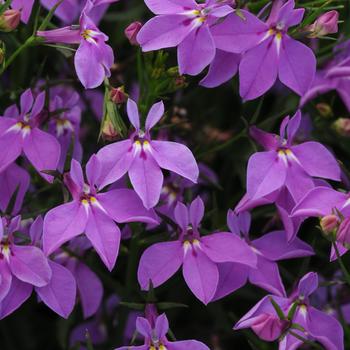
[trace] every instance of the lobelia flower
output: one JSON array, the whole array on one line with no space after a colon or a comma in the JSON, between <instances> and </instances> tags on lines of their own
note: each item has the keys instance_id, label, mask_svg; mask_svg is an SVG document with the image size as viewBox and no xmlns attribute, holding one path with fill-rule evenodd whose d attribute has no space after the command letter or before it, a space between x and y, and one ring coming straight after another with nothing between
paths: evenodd
<instances>
[{"instance_id":1,"label":"lobelia flower","mask_svg":"<svg viewBox=\"0 0 350 350\"><path fill-rule=\"evenodd\" d=\"M20 227L20 217L18 216L10 220L3 218L0 219L0 274L1 278L0 285L0 319L4 318L18 308L24 301L28 299L32 292L33 286L40 288L47 286L52 278L52 272L49 264L43 252L38 248L32 245L20 245L15 242L14 234Z\"/></svg>"},{"instance_id":2,"label":"lobelia flower","mask_svg":"<svg viewBox=\"0 0 350 350\"><path fill-rule=\"evenodd\" d=\"M77 290L82 308L84 319L88 318L96 313L101 304L103 296L103 286L98 276L85 264L82 259L77 259L76 256L83 257L85 252L91 248L91 243L84 237L78 237L69 242L68 248L74 253L74 257L64 251L58 251L53 257L54 260L67 268L71 272L75 279L77 286Z\"/></svg>"},{"instance_id":3,"label":"lobelia flower","mask_svg":"<svg viewBox=\"0 0 350 350\"><path fill-rule=\"evenodd\" d=\"M5 213L8 213L12 215L17 215L21 209L22 205L25 195L29 188L30 184L30 176L27 171L22 168L15 163L11 163L0 175L0 186L1 190L0 201L0 210ZM8 208L12 199L16 193L16 197L12 208Z\"/></svg>"},{"instance_id":4,"label":"lobelia flower","mask_svg":"<svg viewBox=\"0 0 350 350\"><path fill-rule=\"evenodd\" d=\"M325 68L317 71L314 81L306 93L302 97L300 101L301 106L305 105L310 100L329 91L334 90L338 93L349 112L350 112L350 78L349 80L350 72L350 41L347 41L342 44L335 47L333 59L327 64Z\"/></svg>"},{"instance_id":5,"label":"lobelia flower","mask_svg":"<svg viewBox=\"0 0 350 350\"><path fill-rule=\"evenodd\" d=\"M40 93L34 100L32 92L29 88L21 95L20 102L20 112L15 104L6 109L3 117L0 117L0 150L0 172L2 171L17 159L23 152L41 176L49 182L53 182L53 176L42 173L43 170L56 170L60 156L60 146L57 140L51 135L39 129L40 123L40 115L44 107L45 97L45 92Z\"/></svg>"},{"instance_id":6,"label":"lobelia flower","mask_svg":"<svg viewBox=\"0 0 350 350\"><path fill-rule=\"evenodd\" d=\"M79 139L81 116L81 108L79 104L80 97L78 93L72 89L65 87L56 87L50 90L50 95L53 96L49 104L49 108L50 116L48 128L49 132L55 136L59 142L61 147L61 154L58 166L58 170L62 172L65 164L67 155L72 146L72 157L78 161L81 161L83 150Z\"/></svg>"},{"instance_id":7,"label":"lobelia flower","mask_svg":"<svg viewBox=\"0 0 350 350\"><path fill-rule=\"evenodd\" d=\"M236 54L245 51L239 64L240 86L240 95L245 100L252 100L262 95L272 87L278 78L282 83L301 96L307 91L314 77L316 69L316 59L312 50L305 45L289 36L287 32L290 27L298 25L302 20L304 13L304 9L294 9L294 0L278 0L273 2L272 10L267 21L263 22L245 10L241 10L243 18L232 13L221 23L212 28L212 34L217 49ZM231 62L233 66L237 63Z\"/></svg>"},{"instance_id":8,"label":"lobelia flower","mask_svg":"<svg viewBox=\"0 0 350 350\"><path fill-rule=\"evenodd\" d=\"M59 206L50 210L46 215L44 219L44 226L43 245L45 254L50 255L63 244L84 232L108 269L112 270L115 264L118 253L120 241L120 230L114 221L121 223L137 221L149 223L158 223L155 213L151 210L147 210L143 207L142 203L134 191L126 189L119 189L113 190L103 193L98 193L97 188L99 183L99 179L101 167L96 155L92 155L86 166L86 179L85 181L80 163L73 159L71 163L71 168L70 173L65 175L65 183L73 198L71 202Z\"/></svg>"},{"instance_id":9,"label":"lobelia flower","mask_svg":"<svg viewBox=\"0 0 350 350\"><path fill-rule=\"evenodd\" d=\"M260 337L268 341L272 341L283 335L279 341L279 350L293 350L297 349L305 343L288 332L291 321L303 327L304 331L295 328L291 330L300 337L319 342L328 350L344 350L343 337L343 330L341 324L332 316L313 307L310 303L309 297L318 287L318 277L316 273L310 272L303 277L299 282L297 289L288 298L272 295L266 296L260 301L244 316L238 321L234 328L236 330L247 328L251 328ZM271 300L272 298L286 316L293 305L297 304L294 315L290 322L286 320L280 321Z\"/></svg>"},{"instance_id":10,"label":"lobelia flower","mask_svg":"<svg viewBox=\"0 0 350 350\"><path fill-rule=\"evenodd\" d=\"M250 158L248 162L247 173L247 194L250 199L259 199L271 194L284 186L288 189L295 202L299 200L309 190L314 187L313 177L317 177L339 181L341 173L339 165L334 157L322 144L312 141L302 143L298 145L293 145L293 141L300 124L301 114L299 110L293 118L286 117L282 122L280 128L280 136L267 133L254 127L251 128L251 136L264 147L266 151L254 153Z\"/></svg>"},{"instance_id":11,"label":"lobelia flower","mask_svg":"<svg viewBox=\"0 0 350 350\"><path fill-rule=\"evenodd\" d=\"M199 4L194 0L145 0L146 5L156 16L147 22L141 29L137 37L137 41L141 46L143 51L149 51L172 47L177 47L178 62L180 74L198 75L212 61L215 55L215 44L211 32L211 26L213 25L233 11L232 7L227 5L228 1L205 0L207 2Z\"/></svg>"},{"instance_id":12,"label":"lobelia flower","mask_svg":"<svg viewBox=\"0 0 350 350\"><path fill-rule=\"evenodd\" d=\"M220 266L224 263L232 262L256 268L257 258L245 241L230 233L226 232L215 233L201 237L198 228L204 214L204 204L199 196L188 207L179 201L176 207L174 214L177 225L178 224L180 231L178 239L175 241L157 243L151 246L145 251L141 257L138 270L138 280L140 285L143 290L148 290L151 282L155 288L167 281L170 277L174 275L181 266L184 278L188 286L196 297L206 305L213 299L219 283L219 272Z\"/></svg>"},{"instance_id":13,"label":"lobelia flower","mask_svg":"<svg viewBox=\"0 0 350 350\"><path fill-rule=\"evenodd\" d=\"M304 197L296 204L291 214L292 217L298 217L303 216L304 218L309 217L324 217L335 214L337 217L339 212L345 218L350 218L350 197L349 193L340 192L328 187L315 187L315 188L306 193ZM339 241L337 245L340 255L342 255L347 252L348 248L343 245L344 242ZM331 261L336 259L336 254L332 246L331 257Z\"/></svg>"},{"instance_id":14,"label":"lobelia flower","mask_svg":"<svg viewBox=\"0 0 350 350\"><path fill-rule=\"evenodd\" d=\"M49 265L52 273L51 278L48 284L42 287L35 287L35 290L38 296L39 300L43 301L46 305L63 318L68 318L72 311L75 305L77 285L75 278L69 270L56 261L48 260ZM31 243L41 249L42 245L43 219L39 215L34 221L30 227L29 232ZM93 288L93 285L89 286Z\"/></svg>"},{"instance_id":15,"label":"lobelia flower","mask_svg":"<svg viewBox=\"0 0 350 350\"><path fill-rule=\"evenodd\" d=\"M243 212L236 216L233 211L229 210L227 216L227 221L230 231L248 244L252 252L256 257L257 263L256 267L251 267L242 265L235 263L225 263L219 265L219 272L220 276L218 285L214 299L217 300L231 293L244 285L247 281L264 289L278 296L285 296L286 294L279 272L277 261L287 259L310 256L314 254L313 249L298 238L294 239L292 243L288 243L286 235L284 231L274 231L266 234L260 238L251 241L249 237L249 233L251 218L249 212Z\"/></svg>"},{"instance_id":16,"label":"lobelia flower","mask_svg":"<svg viewBox=\"0 0 350 350\"><path fill-rule=\"evenodd\" d=\"M37 35L42 38L47 42L71 44L80 44L75 54L74 61L76 72L80 81L86 89L91 89L97 87L102 84L104 78L110 76L110 69L114 61L114 56L112 48L106 44L108 37L98 29L89 16L90 11L93 9L94 5L91 0L87 0L86 5L81 14L78 26L69 26L57 29L46 31L38 31Z\"/></svg>"},{"instance_id":17,"label":"lobelia flower","mask_svg":"<svg viewBox=\"0 0 350 350\"><path fill-rule=\"evenodd\" d=\"M169 330L169 326L168 319L164 313L155 318L155 320L141 317L137 317L136 322L136 329L138 333L144 337L144 345L136 346L125 346L114 349L117 350L147 350L152 349L167 350L185 350L189 349L194 350L210 350L205 344L195 340L174 341L174 342L169 341L166 336Z\"/></svg>"},{"instance_id":18,"label":"lobelia flower","mask_svg":"<svg viewBox=\"0 0 350 350\"><path fill-rule=\"evenodd\" d=\"M186 178L195 183L197 180L199 172L195 159L190 150L185 146L179 143L167 141L152 140L150 131L161 118L164 113L164 107L163 102L159 102L153 105L148 114L145 124L145 132L140 127L140 122L137 104L129 98L127 105L128 117L135 130L130 136L128 140L120 141L104 147L97 154L102 166L103 180L100 187L103 187L119 179L128 172L130 180L136 192L141 198L143 203L146 208L152 208L158 203L160 196L163 183L163 175L161 168L165 169L178 174Z\"/></svg>"}]
</instances>

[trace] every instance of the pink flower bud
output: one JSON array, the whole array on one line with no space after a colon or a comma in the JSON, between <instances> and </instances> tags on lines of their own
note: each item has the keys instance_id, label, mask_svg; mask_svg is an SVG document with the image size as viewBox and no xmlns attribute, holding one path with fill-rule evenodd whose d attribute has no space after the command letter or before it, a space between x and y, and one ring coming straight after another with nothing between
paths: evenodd
<instances>
[{"instance_id":1,"label":"pink flower bud","mask_svg":"<svg viewBox=\"0 0 350 350\"><path fill-rule=\"evenodd\" d=\"M350 218L345 218L341 223L338 230L337 237L337 241L343 244L350 244Z\"/></svg>"},{"instance_id":2,"label":"pink flower bud","mask_svg":"<svg viewBox=\"0 0 350 350\"><path fill-rule=\"evenodd\" d=\"M264 313L256 317L256 318L254 323L251 328L262 340L269 341L273 341L277 339L282 333L288 325L288 321L281 320L275 315Z\"/></svg>"},{"instance_id":3,"label":"pink flower bud","mask_svg":"<svg viewBox=\"0 0 350 350\"><path fill-rule=\"evenodd\" d=\"M320 226L321 226L323 232L327 234L330 233L337 227L338 223L338 218L337 216L332 214L333 215L328 215L323 217L320 222Z\"/></svg>"},{"instance_id":4,"label":"pink flower bud","mask_svg":"<svg viewBox=\"0 0 350 350\"><path fill-rule=\"evenodd\" d=\"M126 36L131 44L132 45L138 46L139 45L136 39L136 37L142 26L143 25L139 22L133 22L126 28L124 32Z\"/></svg>"},{"instance_id":5,"label":"pink flower bud","mask_svg":"<svg viewBox=\"0 0 350 350\"><path fill-rule=\"evenodd\" d=\"M338 24L339 14L337 11L333 10L325 13L318 17L315 22L308 27L308 29L311 33L311 37L325 36L326 35L336 33L338 32Z\"/></svg>"},{"instance_id":6,"label":"pink flower bud","mask_svg":"<svg viewBox=\"0 0 350 350\"><path fill-rule=\"evenodd\" d=\"M336 131L339 135L349 137L350 135L350 118L340 118L336 120L333 125Z\"/></svg>"},{"instance_id":7,"label":"pink flower bud","mask_svg":"<svg viewBox=\"0 0 350 350\"><path fill-rule=\"evenodd\" d=\"M20 22L21 16L21 12L17 10L13 9L7 9L0 17L0 30L2 31L9 32L15 30L18 26Z\"/></svg>"},{"instance_id":8,"label":"pink flower bud","mask_svg":"<svg viewBox=\"0 0 350 350\"><path fill-rule=\"evenodd\" d=\"M124 86L123 86L116 88L112 88L110 92L110 96L111 100L112 101L116 104L121 104L125 103L128 99L128 94L125 93Z\"/></svg>"}]
</instances>

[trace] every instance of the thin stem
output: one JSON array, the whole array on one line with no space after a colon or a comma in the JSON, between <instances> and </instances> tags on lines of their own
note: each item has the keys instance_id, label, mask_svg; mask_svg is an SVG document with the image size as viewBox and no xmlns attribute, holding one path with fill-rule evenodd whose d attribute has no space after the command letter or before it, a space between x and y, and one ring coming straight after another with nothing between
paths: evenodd
<instances>
[{"instance_id":1,"label":"thin stem","mask_svg":"<svg viewBox=\"0 0 350 350\"><path fill-rule=\"evenodd\" d=\"M307 345L308 345L316 349L324 350L325 349L318 344L314 342L309 340L298 334L293 331L289 331L288 333L293 336Z\"/></svg>"},{"instance_id":2,"label":"thin stem","mask_svg":"<svg viewBox=\"0 0 350 350\"><path fill-rule=\"evenodd\" d=\"M6 61L2 69L1 70L0 75L3 74L6 69L10 66L20 53L26 49L31 46L36 42L36 38L34 36L30 36L25 42L25 43L18 48Z\"/></svg>"},{"instance_id":3,"label":"thin stem","mask_svg":"<svg viewBox=\"0 0 350 350\"><path fill-rule=\"evenodd\" d=\"M349 286L350 286L350 274L342 260L342 259L337 246L336 243L337 242L334 242L332 243L340 266L346 281Z\"/></svg>"}]
</instances>

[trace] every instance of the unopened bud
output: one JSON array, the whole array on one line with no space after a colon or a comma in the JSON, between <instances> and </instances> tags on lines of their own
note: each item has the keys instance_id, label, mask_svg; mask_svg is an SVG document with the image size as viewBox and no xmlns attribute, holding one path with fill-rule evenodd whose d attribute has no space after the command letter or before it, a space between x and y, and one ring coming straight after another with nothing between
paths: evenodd
<instances>
[{"instance_id":1,"label":"unopened bud","mask_svg":"<svg viewBox=\"0 0 350 350\"><path fill-rule=\"evenodd\" d=\"M112 88L110 92L110 99L116 104L121 104L125 103L128 99L128 94L125 93L125 91L124 86L123 86L116 88Z\"/></svg>"},{"instance_id":2,"label":"unopened bud","mask_svg":"<svg viewBox=\"0 0 350 350\"><path fill-rule=\"evenodd\" d=\"M137 45L139 45L136 38L138 33L140 30L142 26L143 25L139 22L134 22L130 24L124 31L125 36L127 37L131 45L139 46Z\"/></svg>"},{"instance_id":3,"label":"unopened bud","mask_svg":"<svg viewBox=\"0 0 350 350\"><path fill-rule=\"evenodd\" d=\"M322 231L326 234L328 234L332 232L338 225L338 218L336 215L332 214L330 215L325 216L320 220L320 224Z\"/></svg>"},{"instance_id":4,"label":"unopened bud","mask_svg":"<svg viewBox=\"0 0 350 350\"><path fill-rule=\"evenodd\" d=\"M340 225L337 234L337 241L343 244L350 244L350 218L347 218L343 220Z\"/></svg>"},{"instance_id":5,"label":"unopened bud","mask_svg":"<svg viewBox=\"0 0 350 350\"><path fill-rule=\"evenodd\" d=\"M316 108L322 117L326 118L330 118L333 117L333 113L332 109L330 105L326 103L318 103L316 106Z\"/></svg>"},{"instance_id":6,"label":"unopened bud","mask_svg":"<svg viewBox=\"0 0 350 350\"><path fill-rule=\"evenodd\" d=\"M350 137L350 118L340 118L336 120L333 125L337 133L342 136Z\"/></svg>"},{"instance_id":7,"label":"unopened bud","mask_svg":"<svg viewBox=\"0 0 350 350\"><path fill-rule=\"evenodd\" d=\"M338 31L338 24L339 14L336 10L332 10L325 13L318 17L314 23L307 27L307 29L310 33L310 37L319 37L339 32Z\"/></svg>"},{"instance_id":8,"label":"unopened bud","mask_svg":"<svg viewBox=\"0 0 350 350\"><path fill-rule=\"evenodd\" d=\"M104 140L111 141L115 141L119 136L119 134L112 122L108 117L103 123L102 132L102 136Z\"/></svg>"},{"instance_id":9,"label":"unopened bud","mask_svg":"<svg viewBox=\"0 0 350 350\"><path fill-rule=\"evenodd\" d=\"M13 9L7 9L0 17L0 30L6 32L10 32L16 29L20 23L21 15L20 11Z\"/></svg>"}]
</instances>

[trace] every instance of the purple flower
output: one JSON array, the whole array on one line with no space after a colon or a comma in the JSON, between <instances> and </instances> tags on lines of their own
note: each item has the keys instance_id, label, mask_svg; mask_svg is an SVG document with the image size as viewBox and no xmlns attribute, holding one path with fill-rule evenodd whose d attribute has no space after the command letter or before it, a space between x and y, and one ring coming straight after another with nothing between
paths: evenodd
<instances>
[{"instance_id":1,"label":"purple flower","mask_svg":"<svg viewBox=\"0 0 350 350\"><path fill-rule=\"evenodd\" d=\"M306 275L300 280L296 291L289 296L289 298L270 295L265 297L260 301L244 316L239 320L235 326L235 330L247 328L251 328L259 336L263 339L270 341L274 340L283 335L279 341L279 350L293 350L299 348L304 342L289 332L289 327L291 323L298 324L302 329L291 329L294 333L303 338L321 343L326 349L333 350L344 350L343 337L343 330L341 325L334 317L311 306L309 298L312 293L315 292L318 286L318 277L316 273L311 272ZM273 299L286 316L293 305L297 305L292 319L281 321L270 299Z\"/></svg>"},{"instance_id":2,"label":"purple flower","mask_svg":"<svg viewBox=\"0 0 350 350\"><path fill-rule=\"evenodd\" d=\"M42 173L43 170L56 170L60 156L60 146L56 139L51 135L39 129L40 123L40 114L44 108L45 96L44 92L41 93L34 99L30 88L21 95L20 106L20 113L16 105L7 108L3 117L0 117L0 149L2 150L0 154L0 172L16 160L23 152L41 176L51 183L53 180L53 176Z\"/></svg>"},{"instance_id":3,"label":"purple flower","mask_svg":"<svg viewBox=\"0 0 350 350\"><path fill-rule=\"evenodd\" d=\"M341 52L334 55L334 59L323 69L318 71L312 84L308 90L301 99L300 104L302 106L307 102L319 95L324 94L332 90L336 90L343 101L348 111L350 112L350 78L349 80L350 72L350 41L346 41L345 43L336 47L335 50Z\"/></svg>"},{"instance_id":4,"label":"purple flower","mask_svg":"<svg viewBox=\"0 0 350 350\"><path fill-rule=\"evenodd\" d=\"M86 89L94 88L100 85L106 76L110 77L110 69L114 61L114 56L112 48L106 44L108 37L98 29L89 16L90 11L93 9L94 5L90 0L88 0L81 14L79 26L70 26L47 31L38 31L37 35L44 38L46 42L50 42L72 44L80 44L75 54L74 62L76 71L79 79Z\"/></svg>"},{"instance_id":5,"label":"purple flower","mask_svg":"<svg viewBox=\"0 0 350 350\"><path fill-rule=\"evenodd\" d=\"M63 171L69 149L73 145L72 157L78 161L81 160L83 151L79 139L81 115L81 108L79 105L80 97L78 93L72 89L65 87L57 87L50 90L50 95L53 96L49 105L50 119L48 128L50 133L54 135L60 143L61 149L61 154L58 166L58 170L62 172Z\"/></svg>"},{"instance_id":6,"label":"purple flower","mask_svg":"<svg viewBox=\"0 0 350 350\"><path fill-rule=\"evenodd\" d=\"M176 205L174 216L180 230L179 238L175 241L157 243L148 248L143 254L140 260L138 272L138 280L143 290L148 290L151 281L154 287L157 287L169 279L182 266L183 275L187 284L196 297L206 305L214 298L219 282L219 269L224 263L233 262L245 265L251 267L256 267L257 260L256 256L245 242L236 236L226 232L215 233L201 237L198 228L204 214L204 205L199 196L191 204L189 208L180 202Z\"/></svg>"},{"instance_id":7,"label":"purple flower","mask_svg":"<svg viewBox=\"0 0 350 350\"><path fill-rule=\"evenodd\" d=\"M100 21L107 10L109 5L114 2L116 2L119 0L65 0L59 5L54 14L56 16L64 22L69 24L74 22L79 16L86 5L87 1L91 1L94 6L90 11L89 16L96 24ZM49 10L57 3L57 0L40 0L40 2L43 6Z\"/></svg>"},{"instance_id":8,"label":"purple flower","mask_svg":"<svg viewBox=\"0 0 350 350\"><path fill-rule=\"evenodd\" d=\"M178 174L194 182L197 181L199 171L195 160L190 150L185 146L178 143L166 141L157 141L151 139L150 131L164 114L164 107L163 102L154 104L148 114L145 124L145 132L140 127L140 122L137 104L133 101L129 99L127 105L128 117L135 130L131 135L129 139L106 146L100 150L97 154L102 166L102 171L104 179L100 186L103 187L118 180L128 171L130 180L136 192L142 200L145 208L152 208L158 203L160 196L163 183L163 176L161 168L165 169Z\"/></svg>"},{"instance_id":9,"label":"purple flower","mask_svg":"<svg viewBox=\"0 0 350 350\"><path fill-rule=\"evenodd\" d=\"M48 284L42 287L35 287L35 290L40 300L46 304L52 310L62 317L67 318L71 313L75 305L76 295L76 282L74 277L69 270L56 261L48 260L49 265L52 273L51 278ZM31 243L41 249L42 247L43 220L41 216L38 216L30 227L29 232Z\"/></svg>"},{"instance_id":10,"label":"purple flower","mask_svg":"<svg viewBox=\"0 0 350 350\"><path fill-rule=\"evenodd\" d=\"M254 99L262 95L272 87L278 78L285 85L301 96L307 91L314 77L316 66L316 59L312 50L287 34L289 28L300 23L304 14L304 9L294 9L294 0L278 0L273 2L273 6L266 24L245 10L241 11L244 19L234 13L230 15L221 23L213 27L212 34L217 49L237 54L247 50L243 55L239 66L240 84L240 94L243 99L248 100Z\"/></svg>"},{"instance_id":11,"label":"purple flower","mask_svg":"<svg viewBox=\"0 0 350 350\"><path fill-rule=\"evenodd\" d=\"M4 318L18 308L31 294L33 287L43 288L48 285L52 277L52 272L46 257L40 249L31 245L20 245L15 242L14 232L18 230L20 226L20 217L18 216L9 221L4 218L0 218L0 273L1 277L0 292L0 319Z\"/></svg>"},{"instance_id":12,"label":"purple flower","mask_svg":"<svg viewBox=\"0 0 350 350\"><path fill-rule=\"evenodd\" d=\"M332 154L320 143L311 141L302 143L298 145L293 145L294 137L300 125L301 114L299 110L293 118L286 117L283 121L280 127L280 136L267 133L255 127L251 128L251 134L267 151L254 153L249 159L247 171L247 194L250 199L259 199L271 194L275 191L285 186L293 197L294 201L298 201L309 190L314 187L313 177L324 178L339 181L341 172L336 160Z\"/></svg>"},{"instance_id":13,"label":"purple flower","mask_svg":"<svg viewBox=\"0 0 350 350\"><path fill-rule=\"evenodd\" d=\"M0 186L1 190L0 201L0 211L8 213L13 215L17 215L21 209L24 197L29 187L30 183L30 177L27 171L22 168L15 163L11 163L4 171L0 173ZM18 191L16 196L14 205L11 213L8 207L14 194L15 194L18 188Z\"/></svg>"},{"instance_id":14,"label":"purple flower","mask_svg":"<svg viewBox=\"0 0 350 350\"><path fill-rule=\"evenodd\" d=\"M83 261L83 259L77 259L75 256L78 256L83 257L86 251L91 248L90 242L84 237L77 237L70 242L69 247L70 251L74 252L74 257L63 251L59 251L54 256L54 260L67 268L71 272L75 279L80 302L81 304L84 318L88 318L96 313L101 304L103 295L103 285L99 278Z\"/></svg>"},{"instance_id":15,"label":"purple flower","mask_svg":"<svg viewBox=\"0 0 350 350\"><path fill-rule=\"evenodd\" d=\"M136 331L144 337L144 345L138 346L128 346L120 347L114 350L141 350L156 349L163 350L167 349L172 350L209 350L209 348L204 344L198 341L194 340L177 341L173 342L169 341L166 336L169 330L169 325L168 320L165 314L161 314L160 316L156 317L156 319L151 321L146 318L140 317L136 318Z\"/></svg>"},{"instance_id":16,"label":"purple flower","mask_svg":"<svg viewBox=\"0 0 350 350\"><path fill-rule=\"evenodd\" d=\"M227 222L231 232L240 238L248 244L252 252L256 257L257 263L256 267L245 266L234 263L230 263L220 264L219 269L220 279L214 299L219 299L231 293L245 284L248 278L251 283L260 287L278 296L284 296L286 295L279 271L276 261L293 258L309 256L314 254L313 249L308 245L297 238L292 243L288 243L286 235L284 231L276 231L268 233L252 242L249 238L249 232L251 217L248 212L243 212L236 216L232 211L228 211Z\"/></svg>"},{"instance_id":17,"label":"purple flower","mask_svg":"<svg viewBox=\"0 0 350 350\"><path fill-rule=\"evenodd\" d=\"M86 166L86 181L85 181L80 163L73 159L71 165L70 173L65 176L65 182L73 198L71 202L59 206L49 211L46 215L44 221L44 229L43 244L45 253L49 255L66 242L79 235L84 232L108 269L111 271L115 264L118 253L120 240L120 231L114 221L121 223L136 221L151 223L157 223L157 219L153 211L146 210L143 206L137 195L131 190L125 189L118 189L109 191L105 193L98 193L97 188L101 167L97 158L94 154L90 159Z\"/></svg>"},{"instance_id":18,"label":"purple flower","mask_svg":"<svg viewBox=\"0 0 350 350\"><path fill-rule=\"evenodd\" d=\"M212 36L210 27L224 17L233 12L233 8L224 1L207 0L205 3L199 4L194 0L185 0L181 1L173 0L144 0L149 9L157 15L147 22L141 29L137 37L137 41L141 46L143 51L147 51L158 50L163 48L174 47L178 47L178 61L180 74L198 75L212 61L215 55L215 44Z\"/></svg>"},{"instance_id":19,"label":"purple flower","mask_svg":"<svg viewBox=\"0 0 350 350\"><path fill-rule=\"evenodd\" d=\"M315 188L306 193L304 197L296 204L291 214L292 217L301 217L305 218L310 217L324 217L329 215L341 213L345 218L350 218L350 198L349 193L340 192L328 187L315 187ZM341 256L347 251L347 248L340 242L337 245ZM332 246L331 259L332 260L336 259L336 255Z\"/></svg>"}]
</instances>

